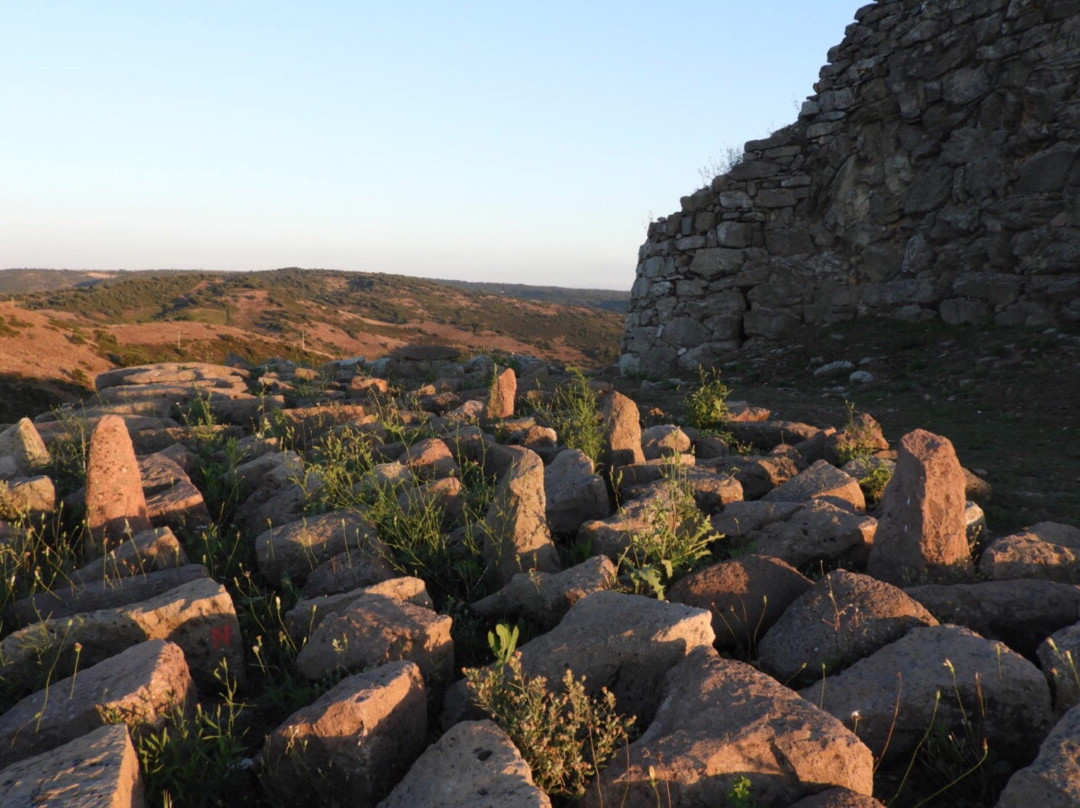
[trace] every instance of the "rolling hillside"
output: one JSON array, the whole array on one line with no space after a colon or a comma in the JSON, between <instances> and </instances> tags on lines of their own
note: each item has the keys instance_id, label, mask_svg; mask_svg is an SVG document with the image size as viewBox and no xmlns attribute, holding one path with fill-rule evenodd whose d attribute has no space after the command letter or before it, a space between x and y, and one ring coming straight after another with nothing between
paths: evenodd
<instances>
[{"instance_id":1,"label":"rolling hillside","mask_svg":"<svg viewBox=\"0 0 1080 808\"><path fill-rule=\"evenodd\" d=\"M526 353L578 365L598 366L615 360L622 328L622 314L601 309L552 303L455 287L444 282L381 274L293 268L251 273L168 271L105 273L40 270L0 271L0 294L9 299L0 305L0 423L11 406L38 411L91 385L94 374L111 367L180 360L222 362L231 357L253 362L281 356L316 366L333 358L361 356L371 360L407 343L441 343L472 351Z\"/></svg>"}]
</instances>

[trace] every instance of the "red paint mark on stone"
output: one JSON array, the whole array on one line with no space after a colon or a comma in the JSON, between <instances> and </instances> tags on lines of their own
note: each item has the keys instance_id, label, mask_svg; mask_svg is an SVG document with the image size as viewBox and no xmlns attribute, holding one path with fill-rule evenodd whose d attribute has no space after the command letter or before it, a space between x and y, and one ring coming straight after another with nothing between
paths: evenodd
<instances>
[{"instance_id":1,"label":"red paint mark on stone","mask_svg":"<svg viewBox=\"0 0 1080 808\"><path fill-rule=\"evenodd\" d=\"M220 649L231 644L231 624L225 624L221 626L211 629L211 645L215 650Z\"/></svg>"}]
</instances>

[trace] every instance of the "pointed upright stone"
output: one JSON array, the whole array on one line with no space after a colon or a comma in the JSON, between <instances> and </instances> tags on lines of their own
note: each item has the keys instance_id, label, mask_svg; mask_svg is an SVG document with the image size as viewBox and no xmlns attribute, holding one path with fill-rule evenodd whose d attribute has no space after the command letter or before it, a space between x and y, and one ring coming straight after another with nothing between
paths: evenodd
<instances>
[{"instance_id":1,"label":"pointed upright stone","mask_svg":"<svg viewBox=\"0 0 1080 808\"><path fill-rule=\"evenodd\" d=\"M126 537L151 528L141 477L131 438L124 420L120 416L106 415L100 419L91 436L87 466L86 503L88 534L86 550L88 557L100 556L107 549Z\"/></svg>"},{"instance_id":2,"label":"pointed upright stone","mask_svg":"<svg viewBox=\"0 0 1080 808\"><path fill-rule=\"evenodd\" d=\"M517 378L513 368L507 367L498 373L493 380L483 414L486 420L493 420L511 418L514 413L514 405L517 387Z\"/></svg>"},{"instance_id":3,"label":"pointed upright stone","mask_svg":"<svg viewBox=\"0 0 1080 808\"><path fill-rule=\"evenodd\" d=\"M29 477L41 474L45 471L51 462L51 457L41 437L33 423L27 418L22 418L19 422L0 432L0 479L11 479L15 477Z\"/></svg>"},{"instance_id":4,"label":"pointed upright stone","mask_svg":"<svg viewBox=\"0 0 1080 808\"><path fill-rule=\"evenodd\" d=\"M970 578L972 567L966 533L965 508L965 478L951 442L946 438L918 429L901 437L895 472L884 492L881 515L868 562L868 574L896 585L953 582Z\"/></svg>"},{"instance_id":5,"label":"pointed upright stone","mask_svg":"<svg viewBox=\"0 0 1080 808\"><path fill-rule=\"evenodd\" d=\"M633 400L613 390L606 398L602 411L604 434L604 445L601 459L610 467L640 463L644 463L645 459L642 446L642 435L639 409Z\"/></svg>"},{"instance_id":6,"label":"pointed upright stone","mask_svg":"<svg viewBox=\"0 0 1080 808\"><path fill-rule=\"evenodd\" d=\"M537 454L526 448L512 447L516 457L502 479L485 519L484 540L484 554L494 569L494 577L499 586L509 584L515 574L535 569L546 572L558 572L560 568L558 556L546 519L546 503L543 462Z\"/></svg>"}]
</instances>

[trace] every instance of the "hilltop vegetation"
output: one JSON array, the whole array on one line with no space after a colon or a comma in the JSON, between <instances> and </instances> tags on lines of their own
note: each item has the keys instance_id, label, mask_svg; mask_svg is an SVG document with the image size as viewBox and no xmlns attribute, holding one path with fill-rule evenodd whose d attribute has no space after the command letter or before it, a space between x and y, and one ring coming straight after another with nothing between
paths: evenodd
<instances>
[{"instance_id":1,"label":"hilltop vegetation","mask_svg":"<svg viewBox=\"0 0 1080 808\"><path fill-rule=\"evenodd\" d=\"M51 289L47 270L0 272L0 291L9 291L10 303L0 303L0 376L6 383L0 391L0 414L17 403L20 413L49 407L73 385L87 389L94 375L110 367L165 361L203 361L220 363L236 357L256 364L270 357L282 357L313 366L343 355L377 358L404 344L439 343L474 352L508 351L586 366L607 365L616 359L623 318L616 312L455 288L448 283L395 275L289 268L263 272L235 273L196 271L168 271L105 273L62 272L58 277L72 285ZM34 407L35 391L51 391ZM38 289L10 295L13 288Z\"/></svg>"}]
</instances>

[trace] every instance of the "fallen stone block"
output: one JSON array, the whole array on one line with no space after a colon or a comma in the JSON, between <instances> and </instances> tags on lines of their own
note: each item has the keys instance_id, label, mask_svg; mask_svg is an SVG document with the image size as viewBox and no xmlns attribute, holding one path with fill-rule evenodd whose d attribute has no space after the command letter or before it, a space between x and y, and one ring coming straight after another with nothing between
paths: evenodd
<instances>
[{"instance_id":1,"label":"fallen stone block","mask_svg":"<svg viewBox=\"0 0 1080 808\"><path fill-rule=\"evenodd\" d=\"M838 570L828 574L793 602L764 636L758 646L761 668L792 688L833 674L901 637L914 627L938 625L938 621L920 604L898 588L865 575Z\"/></svg>"},{"instance_id":2,"label":"fallen stone block","mask_svg":"<svg viewBox=\"0 0 1080 808\"><path fill-rule=\"evenodd\" d=\"M916 584L953 583L971 578L973 572L966 535L965 507L966 503L964 476L951 441L923 430L915 430L900 439L895 471L883 494L878 529L866 572L893 585L908 586Z\"/></svg>"},{"instance_id":3,"label":"fallen stone block","mask_svg":"<svg viewBox=\"0 0 1080 808\"><path fill-rule=\"evenodd\" d=\"M75 571L67 578L71 584L79 585L102 581L111 581L161 570L180 567L189 564L186 555L178 540L168 527L150 528L116 544L104 554Z\"/></svg>"},{"instance_id":4,"label":"fallen stone block","mask_svg":"<svg viewBox=\"0 0 1080 808\"><path fill-rule=\"evenodd\" d=\"M268 736L260 754L260 776L268 791L277 798L309 805L314 798L321 805L371 806L387 795L424 749L427 724L424 685L419 668L413 662L399 661L348 677L307 706L291 715Z\"/></svg>"},{"instance_id":5,"label":"fallen stone block","mask_svg":"<svg viewBox=\"0 0 1080 808\"><path fill-rule=\"evenodd\" d=\"M194 563L115 579L97 580L77 584L71 581L55 583L49 591L37 593L15 602L4 612L5 627L17 629L35 622L141 602L193 580L210 577L206 567Z\"/></svg>"},{"instance_id":6,"label":"fallen stone block","mask_svg":"<svg viewBox=\"0 0 1080 808\"><path fill-rule=\"evenodd\" d=\"M411 660L418 665L428 683L445 682L453 673L453 642L450 635L451 618L408 602L376 594L366 594L352 601L343 610L326 615L312 632L308 641L296 658L297 669L308 679L315 680L339 670L356 671L402 659Z\"/></svg>"},{"instance_id":7,"label":"fallen stone block","mask_svg":"<svg viewBox=\"0 0 1080 808\"><path fill-rule=\"evenodd\" d=\"M654 808L658 795L671 794L672 805L725 805L737 781L748 779L750 795L757 805L786 805L825 786L840 786L868 796L873 788L873 761L870 750L839 721L745 663L721 658L713 648L698 648L668 671L664 679L660 706L644 734L622 754L617 754L580 801L582 808L617 805L633 808Z\"/></svg>"},{"instance_id":8,"label":"fallen stone block","mask_svg":"<svg viewBox=\"0 0 1080 808\"><path fill-rule=\"evenodd\" d=\"M1044 676L1032 663L999 643L982 637L969 630L952 624L912 629L900 639L884 647L841 672L798 692L854 729L876 756L892 762L910 756L935 720L951 730L960 731L965 716L978 728L998 755L1014 763L1027 764L1034 753L1033 743L1046 735L1051 725L1050 694Z\"/></svg>"},{"instance_id":9,"label":"fallen stone block","mask_svg":"<svg viewBox=\"0 0 1080 808\"><path fill-rule=\"evenodd\" d=\"M111 808L144 808L144 794L139 762L126 726L121 724L100 727L63 745L42 754L12 764L0 771L0 803L9 808L44 806L51 808L89 808L100 806Z\"/></svg>"},{"instance_id":10,"label":"fallen stone block","mask_svg":"<svg viewBox=\"0 0 1080 808\"><path fill-rule=\"evenodd\" d=\"M758 555L747 555L709 566L685 576L670 587L667 594L669 600L709 611L715 636L714 647L723 651L738 651L745 659L756 656L757 643L791 603L811 587L811 582L794 568L779 559Z\"/></svg>"},{"instance_id":11,"label":"fallen stone block","mask_svg":"<svg viewBox=\"0 0 1080 808\"><path fill-rule=\"evenodd\" d=\"M72 677L51 683L49 687L20 701L0 717L0 765L5 766L16 761L57 747L94 730L104 723L123 722L133 729L144 723L155 723L166 713L194 702L194 692L189 670L179 645L161 640L152 640L134 646Z\"/></svg>"},{"instance_id":12,"label":"fallen stone block","mask_svg":"<svg viewBox=\"0 0 1080 808\"><path fill-rule=\"evenodd\" d=\"M465 721L456 724L424 752L387 798L378 804L378 808L453 808L550 808L551 803L546 794L535 786L529 767L505 732L492 721Z\"/></svg>"},{"instance_id":13,"label":"fallen stone block","mask_svg":"<svg viewBox=\"0 0 1080 808\"><path fill-rule=\"evenodd\" d=\"M0 641L0 677L15 681L28 680L47 658L57 675L77 674L77 669L95 665L132 646L153 639L169 640L180 646L190 669L197 682L210 688L214 685L214 672L224 662L231 677L242 682L244 674L242 640L233 602L224 586L208 578L199 578L140 603L57 618L34 623L10 634Z\"/></svg>"},{"instance_id":14,"label":"fallen stone block","mask_svg":"<svg viewBox=\"0 0 1080 808\"><path fill-rule=\"evenodd\" d=\"M1080 757L1077 752L1080 747L1080 707L1073 707L1057 723L1047 737L1042 741L1035 759L1030 765L1015 772L1009 780L997 803L995 808L1075 808L1080 802Z\"/></svg>"},{"instance_id":15,"label":"fallen stone block","mask_svg":"<svg viewBox=\"0 0 1080 808\"><path fill-rule=\"evenodd\" d=\"M256 537L255 546L259 568L265 578L276 585L287 577L301 580L322 563L343 552L356 553L359 557L380 556L385 549L375 530L358 510L339 510L297 520L281 526L269 528Z\"/></svg>"},{"instance_id":16,"label":"fallen stone block","mask_svg":"<svg viewBox=\"0 0 1080 808\"><path fill-rule=\"evenodd\" d=\"M487 597L470 604L470 610L480 617L489 618L505 617L511 619L521 616L546 628L554 626L577 601L597 591L615 589L617 582L617 567L607 556L597 555L580 564L558 573L531 572L514 575L509 584Z\"/></svg>"}]
</instances>

